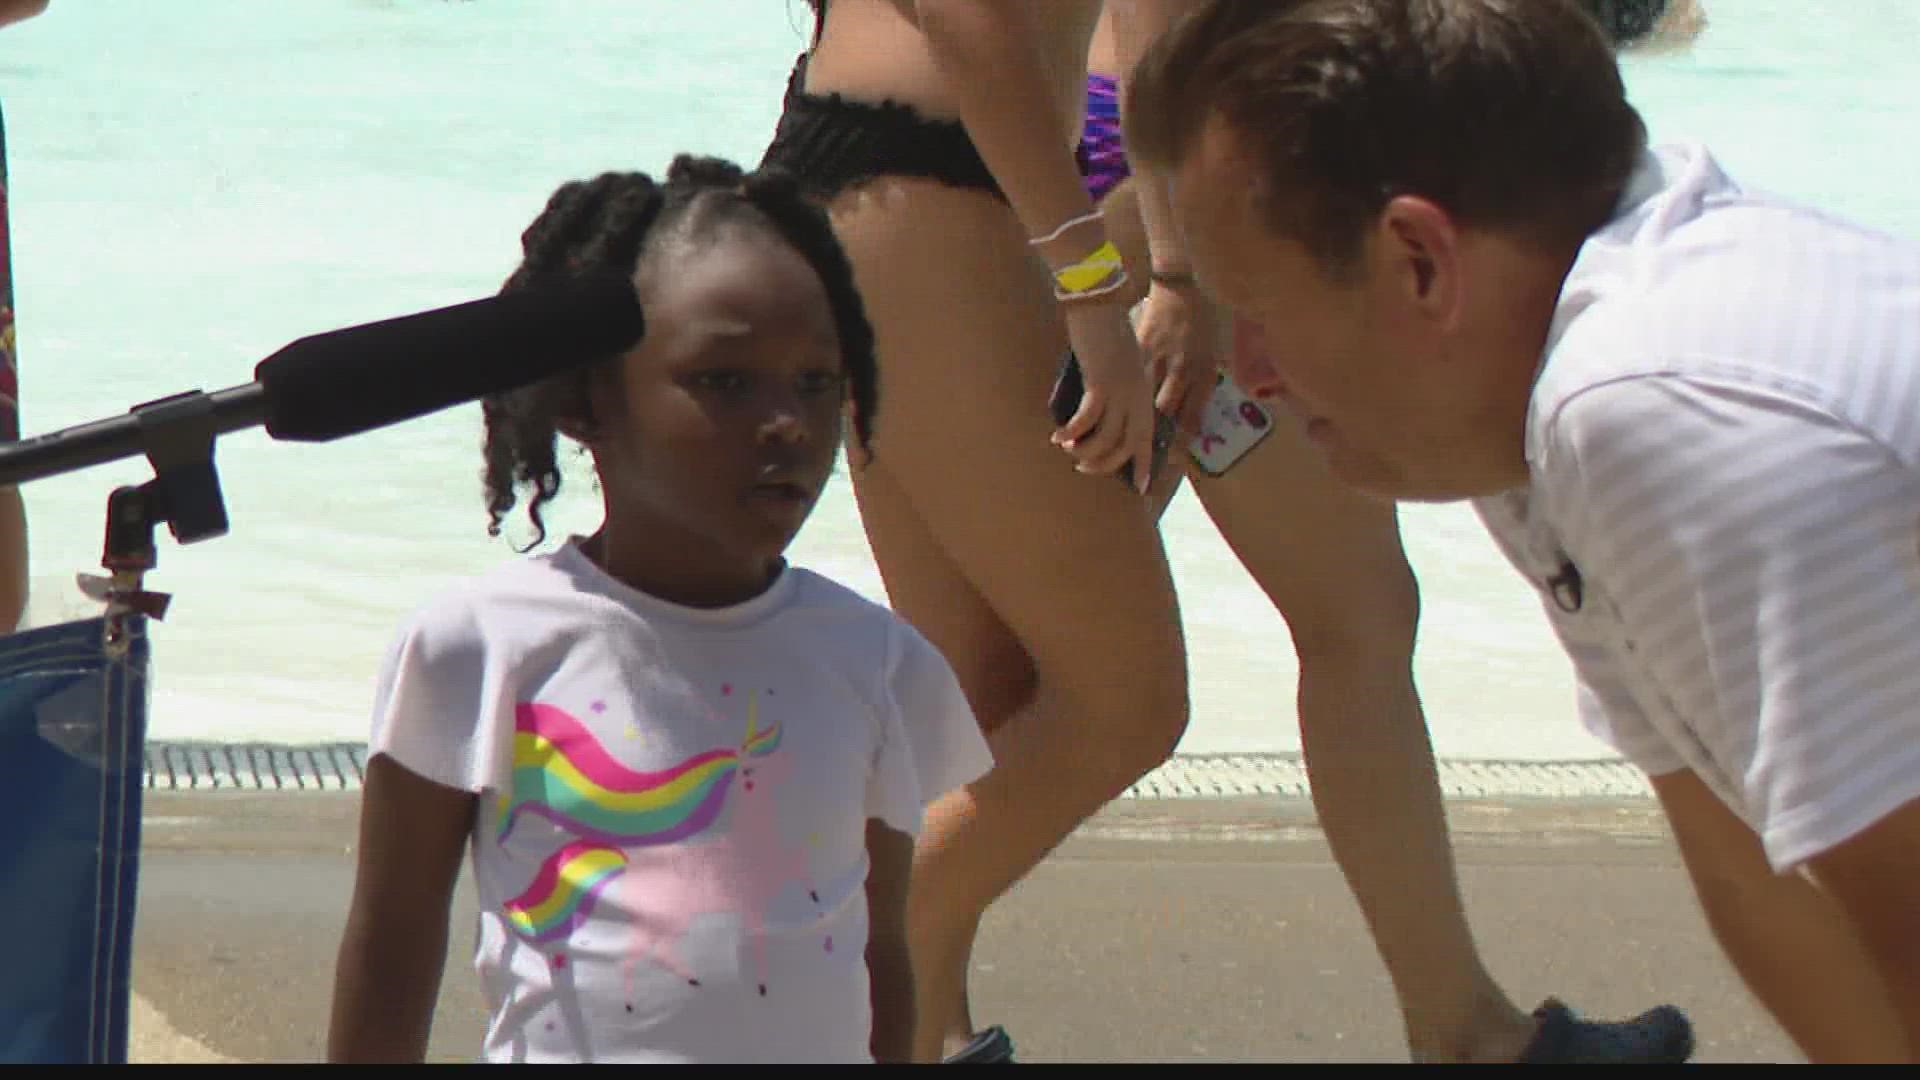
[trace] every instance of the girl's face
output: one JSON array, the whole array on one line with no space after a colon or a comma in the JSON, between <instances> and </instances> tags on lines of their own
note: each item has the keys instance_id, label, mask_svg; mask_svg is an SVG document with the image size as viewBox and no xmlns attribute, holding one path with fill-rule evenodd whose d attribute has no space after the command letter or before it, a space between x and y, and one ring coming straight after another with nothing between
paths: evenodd
<instances>
[{"instance_id":1,"label":"girl's face","mask_svg":"<svg viewBox=\"0 0 1920 1080\"><path fill-rule=\"evenodd\" d=\"M590 441L607 505L609 530L685 566L692 576L724 578L731 569L763 577L798 533L832 472L841 438L845 381L840 344L824 287L803 257L771 229L742 224L695 242L676 237L643 258L636 282L646 319L646 337L618 366L618 377L597 382L593 402L596 437Z\"/></svg>"}]
</instances>

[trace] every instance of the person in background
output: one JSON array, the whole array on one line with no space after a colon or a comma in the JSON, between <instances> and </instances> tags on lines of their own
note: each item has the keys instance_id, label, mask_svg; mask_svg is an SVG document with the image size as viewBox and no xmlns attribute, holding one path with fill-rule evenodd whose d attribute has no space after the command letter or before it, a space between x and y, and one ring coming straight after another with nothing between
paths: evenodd
<instances>
[{"instance_id":1,"label":"person in background","mask_svg":"<svg viewBox=\"0 0 1920 1080\"><path fill-rule=\"evenodd\" d=\"M0 441L18 441L20 434L16 332L10 256L4 117L0 111ZM20 627L28 597L27 523L24 502L17 486L0 486L0 633L10 633ZM0 0L0 29L45 12L49 0Z\"/></svg>"}]
</instances>

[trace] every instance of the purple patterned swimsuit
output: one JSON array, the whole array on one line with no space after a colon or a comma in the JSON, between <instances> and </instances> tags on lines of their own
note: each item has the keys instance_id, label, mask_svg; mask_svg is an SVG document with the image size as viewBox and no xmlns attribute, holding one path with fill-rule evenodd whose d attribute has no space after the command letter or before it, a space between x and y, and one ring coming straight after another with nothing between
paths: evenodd
<instances>
[{"instance_id":1,"label":"purple patterned swimsuit","mask_svg":"<svg viewBox=\"0 0 1920 1080\"><path fill-rule=\"evenodd\" d=\"M1086 117L1080 142L1076 150L1076 157L1088 194L1097 203L1131 174L1125 153L1121 128L1117 81L1112 77L1090 73L1087 78Z\"/></svg>"}]
</instances>

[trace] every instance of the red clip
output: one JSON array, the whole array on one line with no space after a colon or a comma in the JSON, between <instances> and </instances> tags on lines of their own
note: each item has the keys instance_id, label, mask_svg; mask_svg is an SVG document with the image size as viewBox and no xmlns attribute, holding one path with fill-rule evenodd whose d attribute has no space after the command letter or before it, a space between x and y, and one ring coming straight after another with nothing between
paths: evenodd
<instances>
[{"instance_id":1,"label":"red clip","mask_svg":"<svg viewBox=\"0 0 1920 1080\"><path fill-rule=\"evenodd\" d=\"M143 590L115 591L110 578L96 575L78 574L76 578L81 591L92 600L142 614L157 621L163 621L171 600L171 594Z\"/></svg>"}]
</instances>

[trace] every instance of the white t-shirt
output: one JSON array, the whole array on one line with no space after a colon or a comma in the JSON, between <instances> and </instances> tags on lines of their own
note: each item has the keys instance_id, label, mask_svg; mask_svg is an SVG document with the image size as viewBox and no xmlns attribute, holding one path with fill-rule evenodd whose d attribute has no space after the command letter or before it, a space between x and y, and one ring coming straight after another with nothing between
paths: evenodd
<instances>
[{"instance_id":1,"label":"white t-shirt","mask_svg":"<svg viewBox=\"0 0 1920 1080\"><path fill-rule=\"evenodd\" d=\"M986 772L991 757L953 673L939 652L893 613L810 571L788 566L762 596L726 609L690 609L643 594L604 574L574 541L549 554L517 560L423 606L393 642L379 678L370 748L433 782L481 794L470 850L480 909L475 958L492 1013L483 1051L487 1061L869 1062L865 827L870 818L914 834L925 802Z\"/></svg>"},{"instance_id":2,"label":"white t-shirt","mask_svg":"<svg viewBox=\"0 0 1920 1080\"><path fill-rule=\"evenodd\" d=\"M1564 285L1525 431L1529 488L1476 502L1481 515L1516 566L1537 586L1578 675L1581 716L1594 732L1654 776L1690 768L1760 835L1773 868L1785 873L1920 795L1920 247L1736 185L1701 147L1683 144L1648 153L1610 223L1586 242Z\"/></svg>"}]
</instances>

